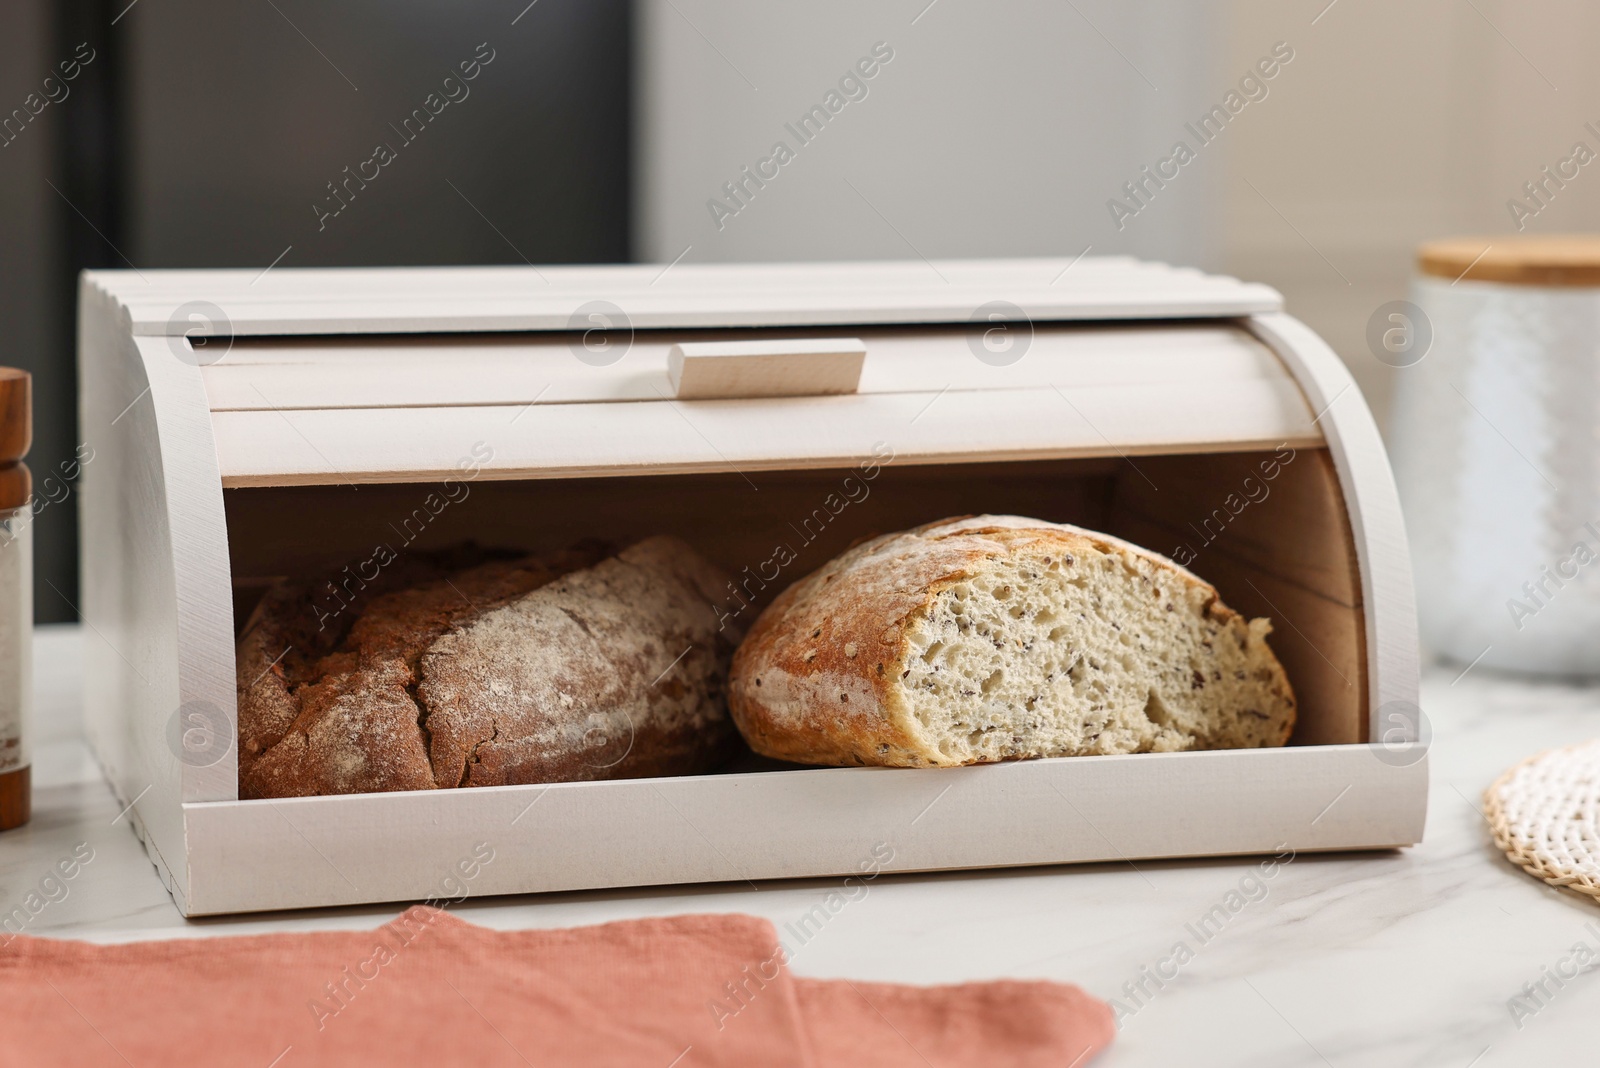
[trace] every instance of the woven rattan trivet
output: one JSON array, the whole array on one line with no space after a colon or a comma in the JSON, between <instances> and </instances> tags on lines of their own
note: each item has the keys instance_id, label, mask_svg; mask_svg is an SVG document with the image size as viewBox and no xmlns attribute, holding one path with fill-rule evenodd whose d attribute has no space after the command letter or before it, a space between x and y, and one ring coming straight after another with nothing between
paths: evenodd
<instances>
[{"instance_id":1,"label":"woven rattan trivet","mask_svg":"<svg viewBox=\"0 0 1600 1068\"><path fill-rule=\"evenodd\" d=\"M1600 739L1540 754L1512 767L1484 792L1484 810L1497 845L1525 871L1547 882L1600 899Z\"/></svg>"}]
</instances>

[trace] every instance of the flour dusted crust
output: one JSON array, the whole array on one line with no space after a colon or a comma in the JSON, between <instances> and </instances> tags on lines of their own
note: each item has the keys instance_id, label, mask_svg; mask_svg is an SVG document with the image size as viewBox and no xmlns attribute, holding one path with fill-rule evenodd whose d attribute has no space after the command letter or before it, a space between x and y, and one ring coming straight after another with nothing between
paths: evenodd
<instances>
[{"instance_id":1,"label":"flour dusted crust","mask_svg":"<svg viewBox=\"0 0 1600 1068\"><path fill-rule=\"evenodd\" d=\"M434 773L443 783L473 786L604 778L625 764L630 776L685 774L703 770L725 754L721 743L734 737L725 709L724 684L731 645L720 637L712 604L727 578L675 539L652 538L585 570L573 572L438 639L421 659L418 699L427 709Z\"/></svg>"},{"instance_id":2,"label":"flour dusted crust","mask_svg":"<svg viewBox=\"0 0 1600 1068\"><path fill-rule=\"evenodd\" d=\"M1114 538L1066 525L1012 516L978 516L939 522L862 543L788 589L760 616L734 658L729 681L729 708L742 734L758 753L785 760L826 765L946 766L1036 757L1283 745L1293 729L1296 703L1284 672L1266 643L1269 620L1246 620L1221 602L1214 588L1166 558Z\"/></svg>"},{"instance_id":3,"label":"flour dusted crust","mask_svg":"<svg viewBox=\"0 0 1600 1068\"><path fill-rule=\"evenodd\" d=\"M413 553L392 563L371 582L350 582L348 571L316 583L277 586L264 597L238 645L241 798L421 789L683 773L705 770L724 757L733 736L722 691L731 645L718 631L710 600L725 579L677 539L652 537L615 556L592 544L547 557L511 556L466 547L434 554ZM331 580L349 603L327 596Z\"/></svg>"},{"instance_id":4,"label":"flour dusted crust","mask_svg":"<svg viewBox=\"0 0 1600 1068\"><path fill-rule=\"evenodd\" d=\"M348 569L302 583L281 582L266 593L246 626L237 650L240 791L243 798L428 788L432 782L415 706L407 714L408 653L382 633L377 649L367 649L363 638L375 630L401 632L433 615L432 625L416 631L420 644L470 607L455 593L446 601L450 581L484 595L488 582L524 571L469 547L448 553L412 553L394 560L365 582ZM530 589L544 577L537 572L524 576ZM357 626L370 609L373 622L358 631Z\"/></svg>"}]
</instances>

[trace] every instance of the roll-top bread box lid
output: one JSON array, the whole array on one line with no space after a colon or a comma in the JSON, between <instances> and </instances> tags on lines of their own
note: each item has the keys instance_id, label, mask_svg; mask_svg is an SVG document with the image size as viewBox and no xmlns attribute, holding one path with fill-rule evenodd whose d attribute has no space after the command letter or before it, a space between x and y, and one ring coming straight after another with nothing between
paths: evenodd
<instances>
[{"instance_id":1,"label":"roll-top bread box lid","mask_svg":"<svg viewBox=\"0 0 1600 1068\"><path fill-rule=\"evenodd\" d=\"M1305 849L1398 847L1419 840L1427 793L1409 569L1392 480L1372 418L1339 359L1265 287L1129 259L435 269L88 272L80 289L82 427L96 458L83 471L84 615L94 630L87 687L91 741L181 908L193 914L424 898L466 843L505 842L474 893L847 874L874 841L894 841L897 871ZM235 640L263 591L279 578L373 553L470 541L554 549L593 536L621 545L661 532L686 540L733 577L720 610L749 621L783 588L864 537L974 512L1030 515L1099 529L1168 555L1215 585L1229 606L1274 620L1273 644L1301 701L1297 732L1286 748L1072 757L950 769L804 768L745 760L708 775L248 800L239 797ZM778 544L795 562L769 568Z\"/></svg>"}]
</instances>

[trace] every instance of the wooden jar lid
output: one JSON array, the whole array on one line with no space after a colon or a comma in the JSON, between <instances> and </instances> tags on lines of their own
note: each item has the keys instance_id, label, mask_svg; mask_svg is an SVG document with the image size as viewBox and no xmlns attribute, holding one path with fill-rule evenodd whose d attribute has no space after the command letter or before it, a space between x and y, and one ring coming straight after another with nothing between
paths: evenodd
<instances>
[{"instance_id":1,"label":"wooden jar lid","mask_svg":"<svg viewBox=\"0 0 1600 1068\"><path fill-rule=\"evenodd\" d=\"M0 512L25 506L31 493L31 475L26 465L20 462L31 446L31 376L28 372L12 368L0 368Z\"/></svg>"},{"instance_id":2,"label":"wooden jar lid","mask_svg":"<svg viewBox=\"0 0 1600 1068\"><path fill-rule=\"evenodd\" d=\"M0 467L0 512L7 512L26 506L31 496L31 471L25 463L15 461Z\"/></svg>"},{"instance_id":3,"label":"wooden jar lid","mask_svg":"<svg viewBox=\"0 0 1600 1068\"><path fill-rule=\"evenodd\" d=\"M1600 235L1570 234L1566 235L1507 235L1439 240L1425 243L1418 249L1418 268L1424 275L1459 280L1545 286L1600 286Z\"/></svg>"},{"instance_id":4,"label":"wooden jar lid","mask_svg":"<svg viewBox=\"0 0 1600 1068\"><path fill-rule=\"evenodd\" d=\"M28 372L12 368L0 368L0 463L22 460L31 446L31 376Z\"/></svg>"}]
</instances>

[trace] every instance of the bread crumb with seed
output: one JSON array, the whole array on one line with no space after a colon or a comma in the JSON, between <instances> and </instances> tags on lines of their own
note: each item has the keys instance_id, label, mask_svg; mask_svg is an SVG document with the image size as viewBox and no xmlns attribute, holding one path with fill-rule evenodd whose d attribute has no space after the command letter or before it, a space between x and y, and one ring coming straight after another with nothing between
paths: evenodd
<instances>
[{"instance_id":1,"label":"bread crumb with seed","mask_svg":"<svg viewBox=\"0 0 1600 1068\"><path fill-rule=\"evenodd\" d=\"M1286 675L1267 643L1269 619L1247 620L1221 602L1214 587L1159 554L1090 530L1023 517L986 515L941 521L862 543L788 589L760 616L734 657L729 683L729 711L753 750L777 759L820 765L948 766L1042 757L1281 746L1293 731L1297 706Z\"/></svg>"}]
</instances>

